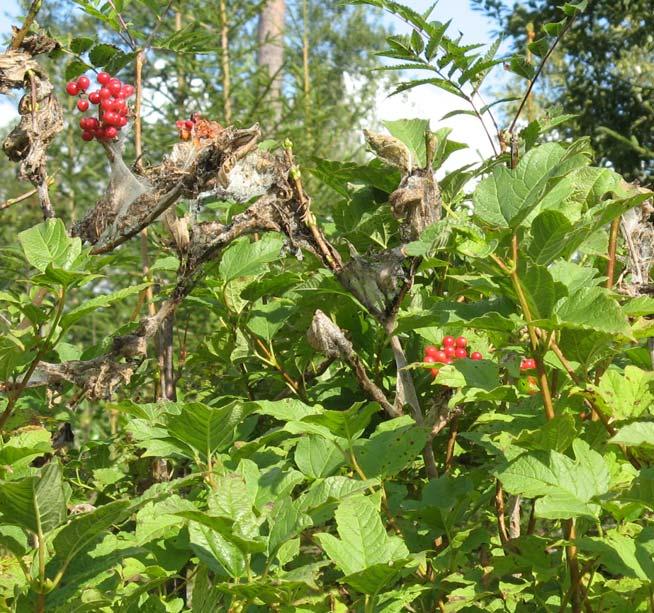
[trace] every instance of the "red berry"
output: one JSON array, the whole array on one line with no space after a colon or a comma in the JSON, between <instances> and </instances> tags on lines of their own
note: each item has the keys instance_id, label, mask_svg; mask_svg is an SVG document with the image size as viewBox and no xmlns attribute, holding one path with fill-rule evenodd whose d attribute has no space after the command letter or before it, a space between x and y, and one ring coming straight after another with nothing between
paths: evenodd
<instances>
[{"instance_id":1,"label":"red berry","mask_svg":"<svg viewBox=\"0 0 654 613\"><path fill-rule=\"evenodd\" d=\"M81 136L84 141L91 141L94 139L94 135L92 132L88 131L84 131Z\"/></svg>"},{"instance_id":2,"label":"red berry","mask_svg":"<svg viewBox=\"0 0 654 613\"><path fill-rule=\"evenodd\" d=\"M111 125L115 125L117 122L119 117L115 112L111 111L108 111L103 114L102 120L104 124Z\"/></svg>"},{"instance_id":3,"label":"red berry","mask_svg":"<svg viewBox=\"0 0 654 613\"><path fill-rule=\"evenodd\" d=\"M436 362L445 363L448 357L445 351L441 350L438 350L434 355Z\"/></svg>"},{"instance_id":4,"label":"red berry","mask_svg":"<svg viewBox=\"0 0 654 613\"><path fill-rule=\"evenodd\" d=\"M435 357L431 356L432 355L428 355L424 357L423 362L428 363L435 363L436 361Z\"/></svg>"},{"instance_id":5,"label":"red berry","mask_svg":"<svg viewBox=\"0 0 654 613\"><path fill-rule=\"evenodd\" d=\"M184 122L184 126L188 131L192 130L194 126L194 122L189 120L187 120Z\"/></svg>"},{"instance_id":6,"label":"red berry","mask_svg":"<svg viewBox=\"0 0 654 613\"><path fill-rule=\"evenodd\" d=\"M99 72L97 76L97 81L102 85L106 85L111 80L111 76L109 73L105 72Z\"/></svg>"},{"instance_id":7,"label":"red berry","mask_svg":"<svg viewBox=\"0 0 654 613\"><path fill-rule=\"evenodd\" d=\"M105 128L104 128L103 132L105 138L111 139L115 138L118 134L118 130L114 127L113 126L109 126Z\"/></svg>"},{"instance_id":8,"label":"red berry","mask_svg":"<svg viewBox=\"0 0 654 613\"><path fill-rule=\"evenodd\" d=\"M531 370L536 368L536 363L535 359L529 358L525 358L521 360L520 369L521 370Z\"/></svg>"},{"instance_id":9,"label":"red berry","mask_svg":"<svg viewBox=\"0 0 654 613\"><path fill-rule=\"evenodd\" d=\"M176 127L180 130L184 129L185 123L183 120L177 120L175 123ZM425 348L425 352L426 354L426 350Z\"/></svg>"},{"instance_id":10,"label":"red berry","mask_svg":"<svg viewBox=\"0 0 654 613\"><path fill-rule=\"evenodd\" d=\"M455 357L458 358L466 358L467 356L467 351L466 349L461 347L457 347L455 350Z\"/></svg>"},{"instance_id":11,"label":"red berry","mask_svg":"<svg viewBox=\"0 0 654 613\"><path fill-rule=\"evenodd\" d=\"M84 130L87 129L87 122L89 118L85 117L84 117L79 120L79 124L80 128Z\"/></svg>"},{"instance_id":12,"label":"red berry","mask_svg":"<svg viewBox=\"0 0 654 613\"><path fill-rule=\"evenodd\" d=\"M77 107L79 111L84 112L88 110L89 106L89 101L85 99L79 99L77 102Z\"/></svg>"},{"instance_id":13,"label":"red berry","mask_svg":"<svg viewBox=\"0 0 654 613\"><path fill-rule=\"evenodd\" d=\"M482 360L483 358L482 354L479 352L472 352L470 356L471 359L474 360Z\"/></svg>"},{"instance_id":14,"label":"red berry","mask_svg":"<svg viewBox=\"0 0 654 613\"><path fill-rule=\"evenodd\" d=\"M120 81L116 82L118 80L112 80L107 86L107 87L110 91L112 95L117 97L120 95L121 91L122 85Z\"/></svg>"},{"instance_id":15,"label":"red berry","mask_svg":"<svg viewBox=\"0 0 654 613\"><path fill-rule=\"evenodd\" d=\"M90 85L90 80L88 77L84 76L80 76L77 81L78 88L82 91L86 91Z\"/></svg>"},{"instance_id":16,"label":"red berry","mask_svg":"<svg viewBox=\"0 0 654 613\"><path fill-rule=\"evenodd\" d=\"M445 336L442 341L442 345L445 349L447 347L452 347L455 345L455 341L454 337L450 336Z\"/></svg>"},{"instance_id":17,"label":"red berry","mask_svg":"<svg viewBox=\"0 0 654 613\"><path fill-rule=\"evenodd\" d=\"M112 111L114 103L112 98L105 98L100 101L100 107L101 107L103 111Z\"/></svg>"},{"instance_id":18,"label":"red berry","mask_svg":"<svg viewBox=\"0 0 654 613\"><path fill-rule=\"evenodd\" d=\"M445 362L445 364L453 364L454 360L453 359L448 357Z\"/></svg>"},{"instance_id":19,"label":"red berry","mask_svg":"<svg viewBox=\"0 0 654 613\"><path fill-rule=\"evenodd\" d=\"M431 370L431 374L432 378L436 378L437 377L439 373L439 369L435 368L434 368L432 369Z\"/></svg>"},{"instance_id":20,"label":"red berry","mask_svg":"<svg viewBox=\"0 0 654 613\"><path fill-rule=\"evenodd\" d=\"M89 93L88 98L88 99L91 104L92 104L96 105L100 103L101 99L99 92L100 91L96 91Z\"/></svg>"},{"instance_id":21,"label":"red berry","mask_svg":"<svg viewBox=\"0 0 654 613\"><path fill-rule=\"evenodd\" d=\"M72 82L67 83L66 88L67 93L72 96L76 96L79 92L79 88L76 82Z\"/></svg>"},{"instance_id":22,"label":"red berry","mask_svg":"<svg viewBox=\"0 0 654 613\"><path fill-rule=\"evenodd\" d=\"M129 110L128 106L124 103L120 103L120 105L117 111L120 115L126 116L129 112Z\"/></svg>"},{"instance_id":23,"label":"red berry","mask_svg":"<svg viewBox=\"0 0 654 613\"><path fill-rule=\"evenodd\" d=\"M102 87L99 91L100 98L103 99L107 99L112 97L112 94L110 90L106 87Z\"/></svg>"},{"instance_id":24,"label":"red berry","mask_svg":"<svg viewBox=\"0 0 654 613\"><path fill-rule=\"evenodd\" d=\"M118 126L121 127L121 128L127 125L128 121L128 119L124 116L121 115L120 117L119 115Z\"/></svg>"},{"instance_id":25,"label":"red berry","mask_svg":"<svg viewBox=\"0 0 654 613\"><path fill-rule=\"evenodd\" d=\"M131 84L127 84L125 85L124 85L121 91L121 97L128 98L135 94L135 89Z\"/></svg>"},{"instance_id":26,"label":"red berry","mask_svg":"<svg viewBox=\"0 0 654 613\"><path fill-rule=\"evenodd\" d=\"M463 348L467 347L468 342L466 338L462 336L461 336L456 339L455 343L457 347Z\"/></svg>"},{"instance_id":27,"label":"red berry","mask_svg":"<svg viewBox=\"0 0 654 613\"><path fill-rule=\"evenodd\" d=\"M424 349L424 354L425 356L429 355L434 356L438 352L438 348L432 345L427 345Z\"/></svg>"},{"instance_id":28,"label":"red berry","mask_svg":"<svg viewBox=\"0 0 654 613\"><path fill-rule=\"evenodd\" d=\"M456 349L452 346L449 346L444 348L444 352L446 356L446 358L450 359L455 357L456 353Z\"/></svg>"}]
</instances>

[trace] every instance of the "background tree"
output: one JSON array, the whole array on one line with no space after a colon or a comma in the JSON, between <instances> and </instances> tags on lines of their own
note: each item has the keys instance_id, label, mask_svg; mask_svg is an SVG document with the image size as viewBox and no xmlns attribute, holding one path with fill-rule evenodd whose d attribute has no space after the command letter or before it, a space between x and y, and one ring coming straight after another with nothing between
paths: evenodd
<instances>
[{"instance_id":1,"label":"background tree","mask_svg":"<svg viewBox=\"0 0 654 613\"><path fill-rule=\"evenodd\" d=\"M558 106L563 112L577 115L562 128L567 135L590 135L593 146L604 163L609 163L627 177L649 184L654 176L654 106L652 102L654 91L654 38L654 16L651 0L594 0L576 20L559 44L536 86L534 94L534 110ZM499 0L472 0L472 5L496 20L502 34L507 36L516 52L524 52L531 30L536 43L543 37L545 24L557 21L561 18L557 4L541 0L530 0L509 5Z\"/></svg>"}]
</instances>

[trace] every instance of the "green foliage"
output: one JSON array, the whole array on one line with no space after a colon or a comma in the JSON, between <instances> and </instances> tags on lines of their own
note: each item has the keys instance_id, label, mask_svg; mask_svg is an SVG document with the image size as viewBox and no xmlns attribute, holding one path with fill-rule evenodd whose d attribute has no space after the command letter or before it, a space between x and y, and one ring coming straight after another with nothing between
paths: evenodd
<instances>
[{"instance_id":1,"label":"green foliage","mask_svg":"<svg viewBox=\"0 0 654 613\"><path fill-rule=\"evenodd\" d=\"M439 185L443 216L407 239L406 221L397 201L464 145L420 118L385 123L391 142L410 152L414 174L403 176L381 156L370 161L328 161L329 145L315 151L308 170L291 169L292 178L313 181L328 198L284 221L284 233L241 234L185 279L191 260L152 224L142 261L131 242L105 255L93 255L59 218L10 232L0 307L0 609L50 611L422 611L649 610L654 577L654 378L651 359L653 300L634 284L627 257L609 274L607 226L651 198L651 192L624 182L617 172L596 166L588 140L549 139L560 118L528 124L512 151L446 174ZM132 62L119 12L134 20L129 31L139 45L153 35L154 47L185 79L214 72L218 38L204 2L189 3L201 27L144 24L163 8L157 0L104 3L77 2L88 19L115 33L105 40L81 32L63 43L74 56L65 69L71 77L88 64L115 69ZM429 82L471 103L495 64L498 47L463 46L444 23L390 0L368 0L411 24L412 35L389 37L383 56L402 62L384 69L421 69L436 76L399 85L400 91ZM352 54L352 39L327 32L326 18L353 20L357 31L374 32L360 10L310 5L328 50ZM437 365L422 362L424 345L441 343L446 335L463 336L484 358ZM213 230L253 214L249 204L210 200L199 213ZM317 310L344 334L323 350L312 323ZM318 81L312 102L332 113L335 93ZM316 257L318 241L328 241L343 268ZM298 129L311 141L316 125L339 126L311 115ZM246 32L256 11L245 5L232 7ZM120 352L134 337L148 343L148 351ZM528 77L534 69L514 58L508 68ZM289 152L267 141L268 163ZM324 74L330 77L351 60L335 58ZM530 51L543 58L549 39L537 39ZM567 4L557 18L575 16L584 6ZM148 333L173 303L175 311L153 334ZM391 256L402 261L391 273L379 263ZM553 37L570 22L563 20L544 28ZM519 370L524 357L537 360L535 371ZM494 102L463 111L486 115ZM165 137L144 138L157 153ZM293 199L280 177L279 198ZM95 177L94 198L106 187ZM215 103L193 93L211 112ZM179 215L195 208L183 202ZM304 105L288 104L291 115Z\"/></svg>"}]
</instances>

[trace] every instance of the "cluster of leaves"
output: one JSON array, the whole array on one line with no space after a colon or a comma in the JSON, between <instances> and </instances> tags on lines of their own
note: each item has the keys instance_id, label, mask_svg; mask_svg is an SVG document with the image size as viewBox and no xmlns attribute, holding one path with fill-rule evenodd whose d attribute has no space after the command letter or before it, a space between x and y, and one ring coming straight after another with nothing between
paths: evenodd
<instances>
[{"instance_id":1,"label":"cluster of leaves","mask_svg":"<svg viewBox=\"0 0 654 613\"><path fill-rule=\"evenodd\" d=\"M654 298L627 296L607 287L608 224L652 195L625 183L613 170L592 166L588 141L539 144L539 125L520 140L521 159L508 169L506 155L448 174L440 185L446 215L403 249L413 261L413 283L399 307L394 334L403 339L420 406L445 418L447 427L430 430L407 414L390 420L365 394L348 365L316 354L304 335L318 307L345 331L370 379L390 398L399 381L387 330L310 254L288 253L283 237L272 233L231 243L175 315L186 331L180 339L176 401L153 401L158 363L146 358L112 402L88 401L71 382L36 388L40 363L94 358L111 346L111 337L92 339L88 329L99 314L121 302L135 303L134 316L111 332L124 335L135 328L146 284L138 283L104 294L102 285L125 255L92 256L79 240L69 237L61 220L51 220L20 233L12 255L24 271L1 296L0 489L0 608L12 611L237 611L566 610L649 610L654 579L654 455L654 373L645 340L654 335ZM309 171L339 198L324 228L341 253L368 254L402 245L397 222L387 203L401 175L378 159L365 164L317 160ZM434 382L420 358L424 344L463 334L486 358L443 366ZM388 122L387 128L417 162L426 163L426 121ZM538 364L538 394L524 393L520 385L520 359L534 356ZM440 130L433 158L435 170L460 146ZM179 264L172 250L163 246L152 268L165 279ZM428 479L421 451L431 444L441 476ZM220 202L203 211L229 219L242 205ZM471 176L481 178L471 196L462 189ZM505 503L512 504L511 533L506 532ZM80 300L80 288L94 288L96 297ZM61 423L70 423L77 440L72 442ZM401 15L417 19L407 8L391 5Z\"/></svg>"}]
</instances>

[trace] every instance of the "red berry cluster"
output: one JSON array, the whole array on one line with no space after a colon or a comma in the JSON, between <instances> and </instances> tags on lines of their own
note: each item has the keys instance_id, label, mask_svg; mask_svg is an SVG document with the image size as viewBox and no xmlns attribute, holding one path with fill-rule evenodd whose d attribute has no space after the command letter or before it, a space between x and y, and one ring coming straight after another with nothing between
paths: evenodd
<instances>
[{"instance_id":1,"label":"red berry cluster","mask_svg":"<svg viewBox=\"0 0 654 613\"><path fill-rule=\"evenodd\" d=\"M456 359L469 358L473 360L481 360L483 357L481 353L475 351L469 354L468 342L466 338L462 336L455 338L451 336L445 336L442 341L442 349L437 346L429 345L424 348L424 356L423 361L427 363L433 363L452 364ZM439 373L439 368L432 368L430 373L434 379Z\"/></svg>"},{"instance_id":2,"label":"red berry cluster","mask_svg":"<svg viewBox=\"0 0 654 613\"><path fill-rule=\"evenodd\" d=\"M79 123L82 133L81 137L84 141L101 140L114 140L122 128L127 125L129 109L126 100L134 95L135 89L131 84L126 84L104 71L97 74L97 81L101 88L91 92L85 97L87 90L90 86L90 78L81 75L76 81L69 82L66 86L67 93L72 96L80 96L77 102L78 111L86 112L90 105L98 106L98 117L83 117Z\"/></svg>"},{"instance_id":3,"label":"red berry cluster","mask_svg":"<svg viewBox=\"0 0 654 613\"><path fill-rule=\"evenodd\" d=\"M536 369L537 363L536 365L536 360L532 358L523 358L521 361L520 366L520 370L523 371L533 370Z\"/></svg>"}]
</instances>

